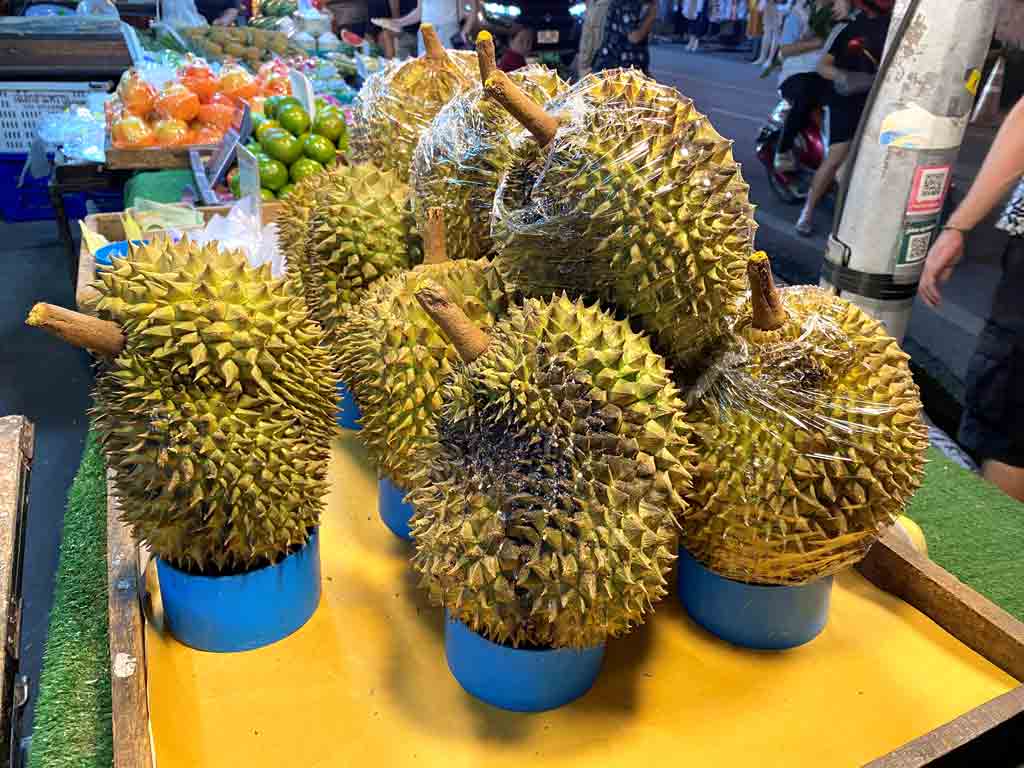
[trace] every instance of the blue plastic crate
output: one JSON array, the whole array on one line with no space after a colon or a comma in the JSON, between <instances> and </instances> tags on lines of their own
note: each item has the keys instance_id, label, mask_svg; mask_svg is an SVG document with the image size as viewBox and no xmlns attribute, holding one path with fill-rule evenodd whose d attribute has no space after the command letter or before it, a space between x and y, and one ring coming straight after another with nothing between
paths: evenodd
<instances>
[{"instance_id":1,"label":"blue plastic crate","mask_svg":"<svg viewBox=\"0 0 1024 768\"><path fill-rule=\"evenodd\" d=\"M20 222L46 220L55 218L55 213L50 201L48 189L48 177L36 178L27 171L22 175L27 158L27 154L0 154L0 217L9 222ZM70 194L64 196L64 205L69 219L83 218L86 214L85 196L81 194Z\"/></svg>"}]
</instances>

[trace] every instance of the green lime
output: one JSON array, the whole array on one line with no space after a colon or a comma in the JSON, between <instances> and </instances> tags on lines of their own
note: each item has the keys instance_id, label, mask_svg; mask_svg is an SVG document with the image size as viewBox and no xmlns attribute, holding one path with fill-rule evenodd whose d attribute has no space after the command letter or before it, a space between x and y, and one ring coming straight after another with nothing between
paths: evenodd
<instances>
[{"instance_id":1,"label":"green lime","mask_svg":"<svg viewBox=\"0 0 1024 768\"><path fill-rule=\"evenodd\" d=\"M315 174L324 170L323 165L315 160L304 157L295 162L289 170L291 181L296 183L307 176Z\"/></svg>"},{"instance_id":2,"label":"green lime","mask_svg":"<svg viewBox=\"0 0 1024 768\"><path fill-rule=\"evenodd\" d=\"M336 151L334 146L328 139L323 136L313 134L302 144L302 151L305 157L315 160L323 165L327 165L335 161Z\"/></svg>"},{"instance_id":3,"label":"green lime","mask_svg":"<svg viewBox=\"0 0 1024 768\"><path fill-rule=\"evenodd\" d=\"M280 127L273 127L263 132L262 136L260 138L260 147L262 152L267 153L267 148L270 144L279 139L291 135L287 131Z\"/></svg>"},{"instance_id":4,"label":"green lime","mask_svg":"<svg viewBox=\"0 0 1024 768\"><path fill-rule=\"evenodd\" d=\"M290 105L294 105L302 108L302 103L296 97L290 96L280 97L276 103L275 116L283 109Z\"/></svg>"},{"instance_id":5,"label":"green lime","mask_svg":"<svg viewBox=\"0 0 1024 768\"><path fill-rule=\"evenodd\" d=\"M308 131L311 123L308 113L300 106L290 105L283 105L278 108L277 119L281 126L287 130L296 137Z\"/></svg>"},{"instance_id":6,"label":"green lime","mask_svg":"<svg viewBox=\"0 0 1024 768\"><path fill-rule=\"evenodd\" d=\"M246 149L254 153L258 153L262 152L262 148L258 141L254 140L250 140L244 145Z\"/></svg>"},{"instance_id":7,"label":"green lime","mask_svg":"<svg viewBox=\"0 0 1024 768\"><path fill-rule=\"evenodd\" d=\"M269 189L261 187L260 194L261 200L266 201L271 201L277 199L277 197L274 192Z\"/></svg>"},{"instance_id":8,"label":"green lime","mask_svg":"<svg viewBox=\"0 0 1024 768\"><path fill-rule=\"evenodd\" d=\"M289 166L303 156L303 144L295 137L287 133L280 135L274 133L267 135L266 140L263 145L267 154L271 157Z\"/></svg>"},{"instance_id":9,"label":"green lime","mask_svg":"<svg viewBox=\"0 0 1024 768\"><path fill-rule=\"evenodd\" d=\"M290 194L294 187L293 183L288 183L282 187L278 191L277 196L279 199L287 196Z\"/></svg>"},{"instance_id":10,"label":"green lime","mask_svg":"<svg viewBox=\"0 0 1024 768\"><path fill-rule=\"evenodd\" d=\"M232 194L236 199L240 198L240 185L238 169L236 167L231 170L228 175L227 178L229 188Z\"/></svg>"},{"instance_id":11,"label":"green lime","mask_svg":"<svg viewBox=\"0 0 1024 768\"><path fill-rule=\"evenodd\" d=\"M267 118L273 118L279 104L284 97L279 95L273 95L266 98L264 102L264 113Z\"/></svg>"},{"instance_id":12,"label":"green lime","mask_svg":"<svg viewBox=\"0 0 1024 768\"><path fill-rule=\"evenodd\" d=\"M288 169L280 162L271 158L260 159L259 166L259 175L262 186L266 187L272 190L278 189L288 182Z\"/></svg>"},{"instance_id":13,"label":"green lime","mask_svg":"<svg viewBox=\"0 0 1024 768\"><path fill-rule=\"evenodd\" d=\"M333 143L337 143L339 139L346 131L345 119L335 111L325 111L318 114L313 126L313 132L326 138Z\"/></svg>"},{"instance_id":14,"label":"green lime","mask_svg":"<svg viewBox=\"0 0 1024 768\"><path fill-rule=\"evenodd\" d=\"M261 122L258 127L255 128L254 133L255 136L258 141L262 142L263 135L269 130L276 128L281 128L281 125L276 120L268 119Z\"/></svg>"},{"instance_id":15,"label":"green lime","mask_svg":"<svg viewBox=\"0 0 1024 768\"><path fill-rule=\"evenodd\" d=\"M255 111L250 114L251 119L252 127L254 134L258 127L269 118L263 114Z\"/></svg>"}]
</instances>

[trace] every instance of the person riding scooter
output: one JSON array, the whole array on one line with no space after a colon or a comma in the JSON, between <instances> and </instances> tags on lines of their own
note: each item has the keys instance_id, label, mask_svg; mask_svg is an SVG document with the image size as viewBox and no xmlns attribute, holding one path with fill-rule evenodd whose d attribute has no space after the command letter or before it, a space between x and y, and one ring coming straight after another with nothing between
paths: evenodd
<instances>
[{"instance_id":1,"label":"person riding scooter","mask_svg":"<svg viewBox=\"0 0 1024 768\"><path fill-rule=\"evenodd\" d=\"M779 79L779 91L790 105L776 148L774 163L775 169L783 173L793 173L798 166L793 153L794 140L807 121L813 109L824 103L829 84L817 72L817 64L824 41L814 33L810 26L810 14L814 0L809 6L798 2L789 12L783 24L779 53L782 63ZM844 18L849 14L848 0L834 0L832 12L841 14L836 20Z\"/></svg>"},{"instance_id":2,"label":"person riding scooter","mask_svg":"<svg viewBox=\"0 0 1024 768\"><path fill-rule=\"evenodd\" d=\"M830 147L825 161L816 171L804 206L796 225L797 234L808 237L813 231L813 213L817 205L830 187L847 156L867 101L868 93L883 55L894 0L855 0L859 10L853 20L840 31L819 61L817 71L822 77L831 82L832 88L828 100L830 115Z\"/></svg>"}]
</instances>

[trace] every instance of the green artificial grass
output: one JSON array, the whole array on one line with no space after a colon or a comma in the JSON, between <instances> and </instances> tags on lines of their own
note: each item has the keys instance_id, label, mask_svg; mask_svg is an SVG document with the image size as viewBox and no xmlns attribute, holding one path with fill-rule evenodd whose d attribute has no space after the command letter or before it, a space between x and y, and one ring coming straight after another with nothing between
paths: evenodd
<instances>
[{"instance_id":1,"label":"green artificial grass","mask_svg":"<svg viewBox=\"0 0 1024 768\"><path fill-rule=\"evenodd\" d=\"M108 643L105 463L99 447L90 431L81 463L71 488L65 514L60 558L44 656L29 759L29 768L109 768L112 764L112 710Z\"/></svg>"},{"instance_id":2,"label":"green artificial grass","mask_svg":"<svg viewBox=\"0 0 1024 768\"><path fill-rule=\"evenodd\" d=\"M948 459L935 448L930 448L924 483L908 506L907 515L921 526L925 536L930 558L975 590L1018 618L1024 621L1024 557L1021 550L1024 543L1024 505L1002 493L999 489Z\"/></svg>"}]
</instances>

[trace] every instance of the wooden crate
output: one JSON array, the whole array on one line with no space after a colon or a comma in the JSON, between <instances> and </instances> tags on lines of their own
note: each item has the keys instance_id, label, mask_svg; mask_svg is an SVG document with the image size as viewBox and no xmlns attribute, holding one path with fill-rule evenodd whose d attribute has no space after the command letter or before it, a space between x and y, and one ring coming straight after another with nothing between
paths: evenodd
<instances>
[{"instance_id":1,"label":"wooden crate","mask_svg":"<svg viewBox=\"0 0 1024 768\"><path fill-rule=\"evenodd\" d=\"M93 306L99 295L93 286L96 274L95 259L83 240L80 249L76 287L76 303L79 311L89 314L96 314ZM125 234L120 213L101 213L88 215L83 221L83 226L101 235L111 242L125 240ZM264 224L276 221L281 209L281 203L272 202L261 205L262 220ZM231 209L231 205L199 207L206 221L217 214L226 215Z\"/></svg>"},{"instance_id":2,"label":"wooden crate","mask_svg":"<svg viewBox=\"0 0 1024 768\"><path fill-rule=\"evenodd\" d=\"M1024 679L1024 625L910 547L901 536L891 532L876 543L858 569L875 586L905 601L939 625L942 629L1018 680ZM111 656L114 670L123 670L113 678L113 709L116 768L151 767L153 746L146 726L149 716L149 696L144 642L146 615L142 601L154 592L145 588L139 548L118 520L112 489L108 487L109 499L110 622ZM975 739L1024 711L1024 684L994 698L870 763L873 768L908 768L925 765ZM295 675L295 685L302 685L303 675Z\"/></svg>"},{"instance_id":3,"label":"wooden crate","mask_svg":"<svg viewBox=\"0 0 1024 768\"><path fill-rule=\"evenodd\" d=\"M111 170L151 170L184 169L190 168L189 151L198 150L206 160L218 148L215 146L201 145L185 147L152 147L132 149L123 149L112 146L108 143L105 152L105 167Z\"/></svg>"}]
</instances>

